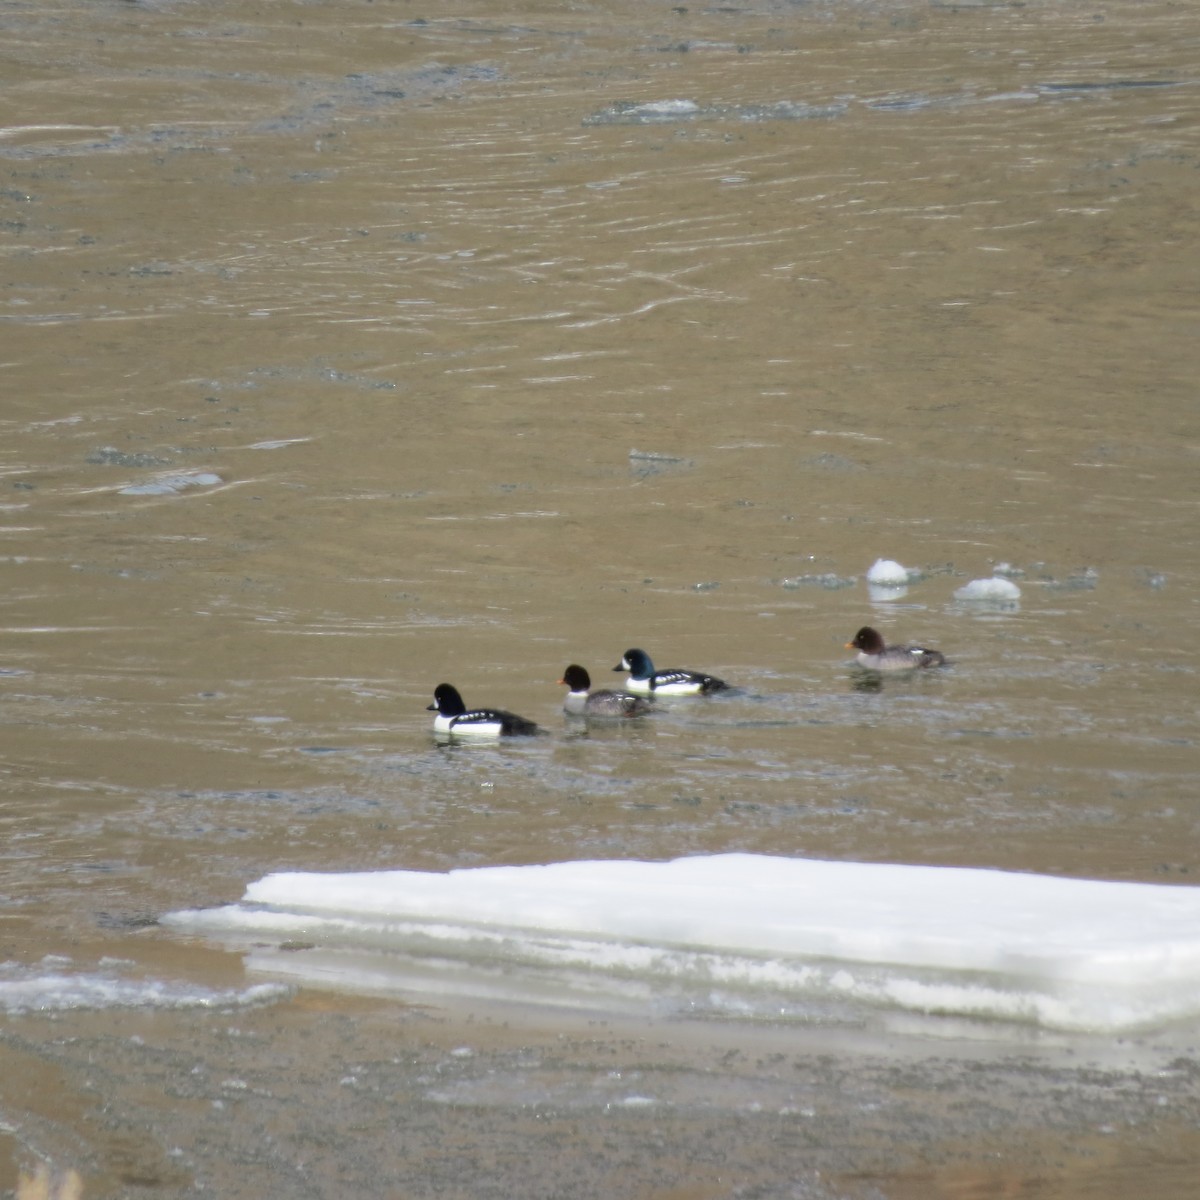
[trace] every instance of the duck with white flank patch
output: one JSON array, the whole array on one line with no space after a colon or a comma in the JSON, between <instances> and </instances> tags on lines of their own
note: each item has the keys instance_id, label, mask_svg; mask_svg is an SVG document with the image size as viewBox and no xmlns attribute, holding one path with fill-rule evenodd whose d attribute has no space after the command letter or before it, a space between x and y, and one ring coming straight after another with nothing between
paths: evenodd
<instances>
[{"instance_id":1,"label":"duck with white flank patch","mask_svg":"<svg viewBox=\"0 0 1200 1200\"><path fill-rule=\"evenodd\" d=\"M868 670L885 671L905 670L943 666L947 660L939 650L918 646L900 645L888 646L879 632L870 627L861 627L851 642L846 643L846 649L857 649L856 662Z\"/></svg>"},{"instance_id":2,"label":"duck with white flank patch","mask_svg":"<svg viewBox=\"0 0 1200 1200\"><path fill-rule=\"evenodd\" d=\"M626 651L620 663L613 670L630 672L624 686L635 695L674 696L687 696L707 694L725 689L729 686L722 680L709 674L678 668L656 671L652 661L644 650L633 648Z\"/></svg>"},{"instance_id":3,"label":"duck with white flank patch","mask_svg":"<svg viewBox=\"0 0 1200 1200\"><path fill-rule=\"evenodd\" d=\"M589 692L592 683L586 669L576 664L570 664L565 670L560 683L566 685L569 690L564 703L564 711L570 715L601 718L627 718L640 716L651 711L652 707L648 700L628 692L605 689Z\"/></svg>"},{"instance_id":4,"label":"duck with white flank patch","mask_svg":"<svg viewBox=\"0 0 1200 1200\"><path fill-rule=\"evenodd\" d=\"M427 710L437 712L434 722L434 733L457 736L482 737L533 735L539 732L538 726L533 722L505 710L486 708L468 710L457 689L448 683L442 683L435 688L433 704L427 706Z\"/></svg>"}]
</instances>

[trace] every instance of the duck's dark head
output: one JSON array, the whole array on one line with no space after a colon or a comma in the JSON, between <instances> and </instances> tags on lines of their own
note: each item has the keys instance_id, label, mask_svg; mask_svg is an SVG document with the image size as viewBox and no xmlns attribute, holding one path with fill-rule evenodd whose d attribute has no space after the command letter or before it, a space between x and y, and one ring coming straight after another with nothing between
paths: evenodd
<instances>
[{"instance_id":1,"label":"duck's dark head","mask_svg":"<svg viewBox=\"0 0 1200 1200\"><path fill-rule=\"evenodd\" d=\"M846 644L846 649L856 649L867 654L879 654L885 649L885 643L880 633L873 628L864 626L856 634L852 640Z\"/></svg>"},{"instance_id":2,"label":"duck's dark head","mask_svg":"<svg viewBox=\"0 0 1200 1200\"><path fill-rule=\"evenodd\" d=\"M565 670L559 682L565 685L573 692L588 691L591 683L589 674L586 669L576 664L571 664Z\"/></svg>"},{"instance_id":3,"label":"duck's dark head","mask_svg":"<svg viewBox=\"0 0 1200 1200\"><path fill-rule=\"evenodd\" d=\"M447 683L441 683L434 690L434 703L426 707L428 711L437 711L444 716L451 717L460 715L466 711L466 707L459 693L455 687Z\"/></svg>"},{"instance_id":4,"label":"duck's dark head","mask_svg":"<svg viewBox=\"0 0 1200 1200\"><path fill-rule=\"evenodd\" d=\"M654 666L649 656L643 649L632 648L625 651L622 660L613 670L618 671L627 670L634 678L641 679L647 678L654 674Z\"/></svg>"}]
</instances>

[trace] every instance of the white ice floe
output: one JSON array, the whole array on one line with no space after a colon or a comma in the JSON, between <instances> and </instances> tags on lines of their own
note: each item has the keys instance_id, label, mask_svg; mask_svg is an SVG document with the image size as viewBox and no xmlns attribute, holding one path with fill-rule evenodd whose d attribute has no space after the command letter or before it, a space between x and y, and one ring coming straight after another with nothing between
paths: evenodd
<instances>
[{"instance_id":1,"label":"white ice floe","mask_svg":"<svg viewBox=\"0 0 1200 1200\"><path fill-rule=\"evenodd\" d=\"M709 1008L728 1013L778 1011L803 1002L851 1002L925 1012L1020 1021L1069 1030L1117 1032L1200 1015L1200 888L1079 880L990 870L837 862L730 854L663 861L590 861L466 869L442 873L391 871L349 874L277 873L250 885L240 905L166 915L169 926L258 943L254 965L326 986L375 989L426 986L436 973L440 990L601 1005L617 986L644 1004L663 991L691 990ZM264 938L291 944L292 953L272 955L260 949Z\"/></svg>"},{"instance_id":2,"label":"white ice floe","mask_svg":"<svg viewBox=\"0 0 1200 1200\"><path fill-rule=\"evenodd\" d=\"M893 560L880 558L876 560L866 573L866 579L868 583L882 587L901 587L907 585L911 576L909 570L899 563Z\"/></svg>"},{"instance_id":3,"label":"white ice floe","mask_svg":"<svg viewBox=\"0 0 1200 1200\"><path fill-rule=\"evenodd\" d=\"M1012 604L1019 600L1021 593L1020 588L1012 580L997 575L990 578L974 580L956 590L954 594L955 598L961 601L979 601L995 604Z\"/></svg>"}]
</instances>

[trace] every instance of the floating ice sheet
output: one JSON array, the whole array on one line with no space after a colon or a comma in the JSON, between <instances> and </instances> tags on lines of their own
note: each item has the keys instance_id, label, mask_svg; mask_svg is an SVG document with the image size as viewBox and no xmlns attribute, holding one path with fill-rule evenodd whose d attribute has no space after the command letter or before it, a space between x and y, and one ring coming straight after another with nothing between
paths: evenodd
<instances>
[{"instance_id":1,"label":"floating ice sheet","mask_svg":"<svg viewBox=\"0 0 1200 1200\"><path fill-rule=\"evenodd\" d=\"M32 966L0 962L0 1011L10 1014L55 1012L120 1008L188 1009L192 1008L221 1009L249 1007L278 1001L288 995L288 989L278 984L258 984L241 990L227 989L217 990L185 982L129 977L109 965L93 970L79 970L67 960L49 959Z\"/></svg>"},{"instance_id":2,"label":"floating ice sheet","mask_svg":"<svg viewBox=\"0 0 1200 1200\"><path fill-rule=\"evenodd\" d=\"M930 1012L1022 1021L1065 1029L1117 1031L1200 1015L1200 889L1058 878L988 870L852 863L733 854L684 858L668 862L592 861L467 869L441 873L395 871L348 874L278 873L250 885L241 905L169 914L163 922L186 929L308 946L321 957L312 981L337 986L412 986L385 962L388 956L438 963L443 985L480 993L479 978L503 976L510 994L523 992L515 981L546 971L569 972L574 1003L590 989L597 997L622 979L626 997L685 988L724 1012L780 1012L799 1001L839 1000ZM529 983L524 998L549 998L555 988ZM302 955L291 953L284 971L303 975Z\"/></svg>"}]
</instances>

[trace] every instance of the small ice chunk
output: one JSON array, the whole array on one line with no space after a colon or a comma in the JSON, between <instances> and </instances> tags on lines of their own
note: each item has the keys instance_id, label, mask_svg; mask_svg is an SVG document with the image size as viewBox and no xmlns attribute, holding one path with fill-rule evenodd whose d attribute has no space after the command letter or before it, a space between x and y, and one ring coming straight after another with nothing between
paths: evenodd
<instances>
[{"instance_id":1,"label":"small ice chunk","mask_svg":"<svg viewBox=\"0 0 1200 1200\"><path fill-rule=\"evenodd\" d=\"M866 574L867 581L872 584L887 587L898 587L907 585L910 578L909 570L896 561L881 558L876 560Z\"/></svg>"},{"instance_id":2,"label":"small ice chunk","mask_svg":"<svg viewBox=\"0 0 1200 1200\"><path fill-rule=\"evenodd\" d=\"M142 468L168 464L168 459L151 453L129 452L110 446L104 446L90 453L84 461L93 465L113 465L128 468Z\"/></svg>"},{"instance_id":3,"label":"small ice chunk","mask_svg":"<svg viewBox=\"0 0 1200 1200\"><path fill-rule=\"evenodd\" d=\"M667 99L638 103L625 101L613 104L583 119L584 125L611 124L647 124L689 120L705 114L708 110L703 110L695 101L684 99Z\"/></svg>"},{"instance_id":4,"label":"small ice chunk","mask_svg":"<svg viewBox=\"0 0 1200 1200\"><path fill-rule=\"evenodd\" d=\"M126 486L118 492L122 495L173 495L192 488L217 486L223 482L219 475L209 472L180 472L161 476L145 483Z\"/></svg>"},{"instance_id":5,"label":"small ice chunk","mask_svg":"<svg viewBox=\"0 0 1200 1200\"><path fill-rule=\"evenodd\" d=\"M690 116L699 112L699 106L695 101L684 99L667 100L647 102L637 105L635 111L650 117L665 117Z\"/></svg>"},{"instance_id":6,"label":"small ice chunk","mask_svg":"<svg viewBox=\"0 0 1200 1200\"><path fill-rule=\"evenodd\" d=\"M1021 594L1020 588L1010 580L997 576L991 578L974 580L956 590L954 596L959 600L1009 603L1017 601Z\"/></svg>"},{"instance_id":7,"label":"small ice chunk","mask_svg":"<svg viewBox=\"0 0 1200 1200\"><path fill-rule=\"evenodd\" d=\"M636 474L643 477L650 476L665 471L688 469L694 466L693 462L685 457L671 454L631 449L629 455L631 470Z\"/></svg>"},{"instance_id":8,"label":"small ice chunk","mask_svg":"<svg viewBox=\"0 0 1200 1200\"><path fill-rule=\"evenodd\" d=\"M785 578L781 582L781 586L788 590L795 590L804 587L812 586L829 590L838 590L855 586L857 581L854 577L843 577L831 572L830 573L810 574Z\"/></svg>"},{"instance_id":9,"label":"small ice chunk","mask_svg":"<svg viewBox=\"0 0 1200 1200\"><path fill-rule=\"evenodd\" d=\"M301 437L267 440L251 444L248 448L252 450L273 450L296 444L312 441L312 437Z\"/></svg>"}]
</instances>

